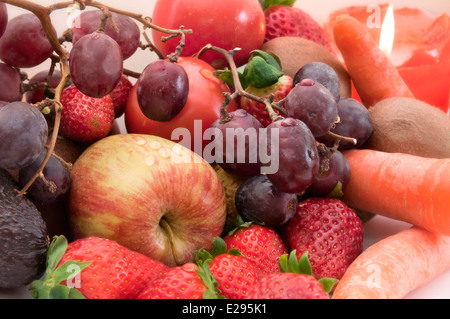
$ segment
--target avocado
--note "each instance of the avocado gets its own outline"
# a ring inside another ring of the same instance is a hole
[[[16,288],[23,287],[42,276],[46,267],[46,259],[49,243],[45,221],[36,207],[31,201],[24,196],[18,196],[16,190],[18,189],[18,185],[12,177],[6,170],[0,169],[0,288]]]

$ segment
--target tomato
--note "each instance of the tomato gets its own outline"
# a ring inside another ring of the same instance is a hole
[[[194,33],[186,35],[186,45],[183,49],[182,56],[191,56],[195,54],[204,46],[209,43],[227,50],[238,48],[242,49],[233,57],[238,67],[247,63],[250,52],[261,47],[264,41],[266,29],[264,13],[258,0],[157,0],[152,15],[153,23],[161,27],[172,29],[178,29],[181,25],[186,29],[192,29]],[[179,37],[170,40],[165,43],[161,41],[161,37],[169,35],[153,29],[152,33],[155,46],[165,56],[175,51],[179,41]],[[214,52],[209,51],[200,57],[217,68],[223,68],[227,65],[223,57]]]
[[[229,87],[219,79],[213,75],[214,68],[203,60],[191,57],[180,57],[177,62],[186,70],[189,80],[189,92],[187,102],[179,114],[170,121],[166,122],[155,121],[148,118],[143,114],[138,105],[136,92],[137,90],[137,82],[133,87],[130,93],[125,111],[125,125],[128,133],[156,135],[173,141],[181,144],[200,154],[205,146],[212,141],[207,139],[203,140],[203,132],[212,125],[212,123],[220,117],[220,110],[224,100],[223,92],[230,92]],[[236,110],[236,104],[233,100],[227,108],[229,112]],[[176,136],[178,132],[183,134],[180,136]]]

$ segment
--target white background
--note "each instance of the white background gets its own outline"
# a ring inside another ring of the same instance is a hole
[[[371,0],[370,1],[364,0],[320,0],[308,1],[298,0],[296,6],[306,11],[319,22],[323,23],[331,11],[337,9],[351,5],[367,5],[375,3],[385,3],[389,1]],[[411,226],[403,222],[395,221],[379,216],[365,224],[365,238],[364,247],[366,248],[381,239],[396,233]],[[450,299],[450,269],[449,269],[426,285],[408,294],[405,298],[440,299]],[[405,6],[422,8],[438,14],[444,11],[450,14],[450,0],[390,0],[395,8]],[[121,9],[143,14],[145,16],[151,16],[156,0],[103,0],[105,4]],[[145,51],[138,50],[134,56],[124,62],[125,67],[134,71],[141,72],[148,63],[156,58],[155,54]],[[52,20],[59,35],[67,28],[66,22],[67,18],[67,14],[64,10],[52,14]],[[5,290],[0,290],[0,299],[5,298],[30,298],[25,289]],[[10,17],[27,12],[24,10],[8,6],[8,13]],[[37,68],[29,69],[23,69],[31,76],[41,70],[45,70],[47,66],[45,63]],[[48,5],[57,2],[57,0],[38,0],[33,2],[44,5]]]

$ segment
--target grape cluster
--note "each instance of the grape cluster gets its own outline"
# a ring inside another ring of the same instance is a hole
[[[261,159],[259,170],[248,162],[249,156],[245,157],[247,161],[221,164],[223,168],[234,174],[248,178],[236,192],[235,201],[239,213],[244,220],[259,222],[275,227],[281,226],[289,220],[296,208],[297,202],[301,197],[314,196],[324,197],[331,196],[338,197],[342,195],[342,190],[348,182],[351,174],[350,166],[340,150],[361,147],[369,137],[372,131],[371,121],[366,108],[356,100],[349,98],[340,98],[340,84],[336,73],[328,64],[313,62],[300,68],[294,78],[294,86],[283,101],[277,105],[283,105],[285,116],[274,116],[273,122],[262,131],[267,138],[262,140],[260,136],[257,145],[264,145],[271,164],[276,160],[278,169],[274,172],[263,172],[267,162]],[[245,130],[249,128],[258,128],[257,120],[248,114],[239,118],[235,114],[229,113],[228,121],[217,121],[214,126],[222,130],[231,127]],[[224,142],[233,145],[223,150],[223,158],[227,158],[227,152],[239,150],[234,140]],[[246,156],[250,150],[247,142],[244,147]],[[350,139],[355,139],[358,143],[350,143]],[[242,113],[243,109],[233,113]],[[261,155],[258,150],[251,150]]]

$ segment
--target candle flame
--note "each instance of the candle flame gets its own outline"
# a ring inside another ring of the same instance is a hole
[[[394,42],[395,30],[394,11],[392,5],[389,5],[388,9],[385,16],[381,29],[379,48],[388,55],[391,53],[393,46]]]

